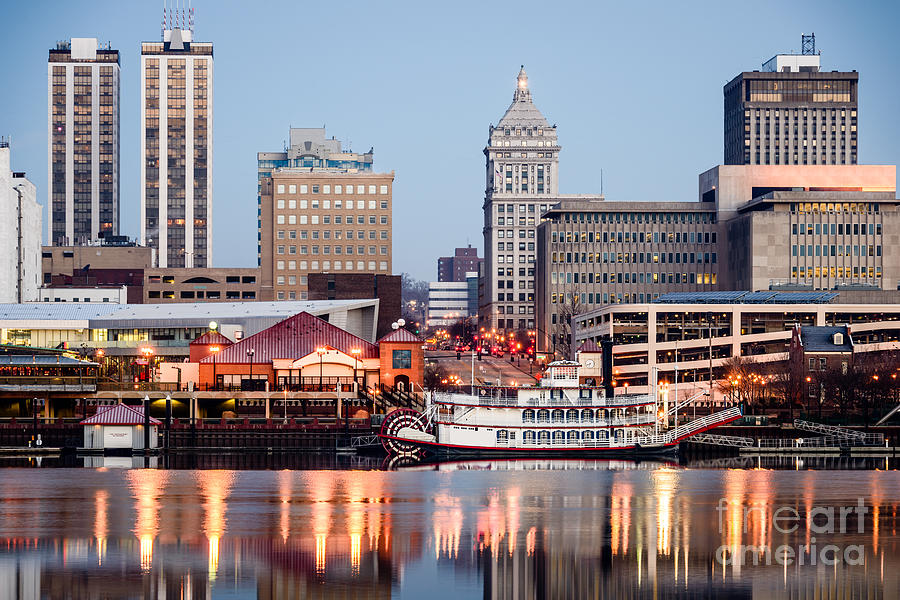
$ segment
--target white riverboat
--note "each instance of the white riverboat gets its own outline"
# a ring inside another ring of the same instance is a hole
[[[578,362],[558,361],[549,364],[538,387],[475,387],[472,393],[435,393],[428,398],[424,413],[408,409],[397,409],[386,416],[379,436],[390,454],[422,453],[440,456],[463,455],[489,456],[610,455],[656,455],[676,452],[680,440],[741,418],[740,408],[733,407],[672,427],[668,424],[678,408],[659,395],[655,381],[651,381],[650,394],[608,396],[602,387],[579,385]]]

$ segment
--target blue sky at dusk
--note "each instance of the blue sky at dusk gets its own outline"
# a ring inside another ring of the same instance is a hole
[[[482,248],[485,146],[489,124],[498,122],[511,100],[519,65],[525,63],[535,104],[559,130],[561,193],[600,193],[600,169],[608,200],[696,200],[698,174],[722,161],[722,86],[740,71],[756,69],[776,52],[799,51],[801,32],[815,32],[824,70],[860,71],[859,163],[900,164],[900,56],[894,30],[900,21],[900,2],[583,2],[365,2],[229,1],[195,0],[195,40],[214,42],[214,266],[256,265],[256,152],[281,149],[290,127],[327,127],[327,131],[360,152],[374,146],[377,171],[394,171],[394,270],[423,279],[436,279],[436,258],[467,242]],[[39,201],[45,204],[47,187],[47,52],[59,39],[96,36],[121,52],[121,233],[139,235],[140,43],[159,39],[163,2],[116,1],[44,1],[3,3],[4,34],[0,40],[0,135],[11,136],[13,170],[24,171],[37,184]]]

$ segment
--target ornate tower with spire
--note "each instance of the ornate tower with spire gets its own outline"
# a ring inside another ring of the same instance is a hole
[[[533,329],[535,322],[534,309],[536,245],[536,229],[542,214],[554,203],[558,193],[558,160],[559,150],[556,125],[551,126],[533,103],[526,72],[523,65],[518,74],[512,102],[498,124],[489,128],[489,141],[483,152],[486,158],[486,185],[484,206],[484,241],[485,253],[483,286],[479,304],[480,327],[508,333]]]

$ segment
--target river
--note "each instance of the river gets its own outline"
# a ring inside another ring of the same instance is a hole
[[[131,459],[89,459],[93,468],[75,468],[64,463],[6,460],[0,470],[0,598],[429,598],[620,598],[711,597],[732,598],[897,597],[900,581],[897,534],[900,474],[884,461],[866,463],[788,462],[773,469],[761,464],[702,461],[686,467],[672,463],[613,461],[473,461],[382,470],[380,460],[349,462],[328,457],[315,464],[292,464],[290,469],[218,469],[204,463],[191,468],[131,468]]]

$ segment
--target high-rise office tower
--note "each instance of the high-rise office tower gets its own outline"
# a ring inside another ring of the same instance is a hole
[[[558,160],[559,150],[556,126],[551,126],[533,103],[526,73],[523,66],[519,73],[512,103],[497,125],[490,127],[488,144],[484,151],[486,159],[486,186],[484,208],[484,245],[485,249],[483,294],[479,309],[481,326],[506,331],[523,330],[534,326],[534,306],[535,232],[542,213],[558,200]]]
[[[341,141],[334,137],[326,138],[325,128],[295,128],[291,127],[289,131],[289,142],[281,152],[258,152],[258,264],[262,265],[263,243],[262,183],[264,178],[271,177],[276,170],[290,168],[312,172],[341,174],[360,173],[373,173],[374,153],[372,147],[367,153],[358,153],[342,149]]]
[[[800,165],[857,164],[858,72],[821,71],[820,55],[815,51],[815,35],[802,35],[802,54],[779,54],[763,64],[761,71],[743,72],[724,86],[724,164],[776,164]]]
[[[72,38],[49,50],[48,71],[48,240],[51,245],[81,245],[96,241],[100,238],[119,235],[119,131],[120,64],[118,51],[98,44],[97,38]]]
[[[213,44],[193,41],[193,13],[181,9],[167,12],[163,21],[162,42],[142,42],[141,69],[142,94],[141,117],[142,122],[141,169],[141,240],[145,244],[158,249],[158,267],[210,267],[212,260],[212,200]]]
[[[373,150],[363,154],[342,151],[340,141],[325,138],[325,129],[290,129],[290,147],[283,153],[262,152],[258,154],[259,208],[259,255],[262,299],[288,300],[307,299],[310,291],[308,277],[315,273],[391,275],[392,269],[392,193],[394,174],[373,172]]]

